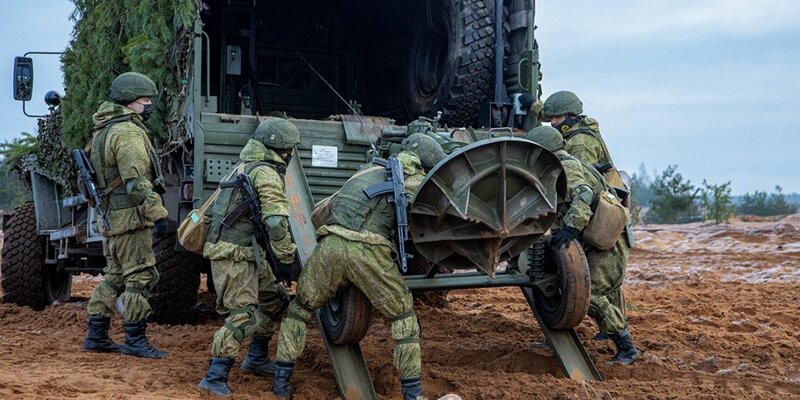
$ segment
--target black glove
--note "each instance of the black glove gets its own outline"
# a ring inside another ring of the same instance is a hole
[[[580,230],[569,226],[556,230],[553,233],[550,241],[551,245],[557,249],[567,246],[569,242],[577,238]]]
[[[288,285],[291,285],[292,269],[292,263],[281,263],[280,261],[274,270],[275,277],[277,282],[284,282]]]
[[[162,218],[154,222],[154,226],[152,228],[152,234],[155,240],[158,240],[166,236],[168,228],[168,222],[166,218]]]

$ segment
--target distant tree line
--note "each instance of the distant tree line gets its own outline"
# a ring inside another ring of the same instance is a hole
[[[12,140],[0,144],[0,210],[5,210],[12,209],[21,204],[29,198],[28,194],[14,170],[21,158],[36,151],[36,142],[35,137],[28,133],[23,132],[21,136]]]
[[[663,171],[650,174],[642,163],[638,171],[632,175],[632,214],[636,222],[655,223],[681,223],[699,221],[713,221],[717,223],[728,222],[732,214],[766,216],[793,214],[797,211],[797,206],[788,201],[780,186],[776,186],[773,193],[757,191],[738,197],[731,196],[731,181],[720,184],[712,184],[704,180],[698,188],[677,171],[678,165],[670,165]],[[646,207],[647,211],[642,215],[642,211]]]

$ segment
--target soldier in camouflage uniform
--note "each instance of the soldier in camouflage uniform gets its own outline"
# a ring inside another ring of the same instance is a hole
[[[582,103],[574,93],[567,91],[559,91],[548,97],[544,103],[541,113],[543,119],[551,121],[551,126],[563,134],[566,141],[565,150],[574,157],[589,164],[597,164],[610,163],[611,159],[599,130],[599,124],[594,118],[581,114],[583,110]]]
[[[148,136],[148,131],[143,123],[153,110],[152,98],[158,94],[155,83],[145,75],[129,71],[118,76],[111,84],[110,101],[103,102],[94,117],[94,135],[91,147],[91,162],[97,174],[97,185],[103,192],[101,206],[108,215],[111,230],[105,230],[101,224],[97,225],[104,238],[103,248],[107,263],[104,282],[95,288],[88,303],[88,332],[84,342],[84,349],[99,352],[115,352],[147,358],[164,358],[166,353],[155,349],[146,338],[146,320],[152,311],[147,298],[159,277],[152,248],[154,235],[157,239],[165,234],[167,212],[157,191],[163,193],[163,180],[155,151]],[[126,337],[123,347],[114,343],[107,335],[115,307],[125,321],[124,326]]]
[[[592,287],[589,314],[598,323],[601,332],[611,336],[619,352],[609,361],[628,365],[640,356],[632,341],[623,312],[624,304],[622,298],[621,287],[625,273],[629,249],[623,233],[612,248],[606,251],[599,250],[581,241],[590,269]],[[562,210],[553,233],[551,243],[557,248],[563,247],[571,240],[576,239],[580,240],[580,233],[588,224],[593,214],[592,205],[596,204],[598,195],[607,188],[601,175],[591,166],[570,155],[564,148],[564,140],[557,130],[548,126],[533,128],[528,134],[528,139],[541,145],[556,155],[561,162],[567,178],[568,194],[568,208]]]
[[[273,392],[280,398],[290,398],[293,391],[290,381],[295,363],[304,349],[306,338],[306,323],[317,309],[336,294],[337,290],[352,283],[362,290],[374,307],[392,322],[391,333],[395,342],[394,363],[400,374],[404,399],[422,399],[420,333],[419,326],[412,302],[412,295],[407,287],[396,263],[396,249],[391,236],[396,226],[395,210],[382,195],[371,199],[364,194],[364,188],[386,181],[385,167],[372,165],[366,168],[346,182],[332,201],[328,222],[317,230],[319,242],[305,266],[298,280],[297,295],[289,305],[287,318],[280,327]],[[430,169],[446,155],[434,140],[422,133],[415,133],[402,142],[406,149],[397,155],[403,166],[405,191],[411,196],[424,178],[426,169]]]
[[[274,375],[274,364],[267,356],[270,338],[276,327],[276,323],[288,304],[288,293],[285,287],[276,282],[291,284],[291,265],[294,260],[296,249],[291,237],[288,224],[289,208],[283,177],[293,149],[300,141],[299,131],[289,120],[271,118],[260,123],[240,154],[241,163],[237,167],[250,176],[259,197],[263,221],[268,230],[269,250],[255,241],[255,226],[246,216],[232,222],[223,222],[241,203],[241,192],[235,188],[224,188],[208,213],[212,220],[204,250],[204,256],[210,260],[217,297],[217,312],[230,313],[224,324],[213,336],[209,370],[198,386],[216,395],[223,396],[231,394],[227,381],[229,372],[243,340],[252,335],[247,355],[242,364],[241,369],[260,375]],[[270,266],[265,255],[267,251],[271,252],[277,265]]]

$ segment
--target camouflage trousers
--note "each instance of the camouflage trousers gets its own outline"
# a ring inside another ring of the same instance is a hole
[[[89,314],[112,317],[116,308],[119,312],[125,321],[138,321],[146,319],[152,311],[147,299],[150,291],[158,281],[159,275],[155,265],[155,256],[152,249],[153,242],[150,227],[136,230],[105,238],[103,245],[103,251],[108,265],[104,268],[105,279],[102,283],[94,288],[92,295],[88,302],[87,309]]]
[[[420,329],[413,307],[413,299],[392,257],[392,250],[389,246],[369,244],[349,240],[334,234],[323,237],[308,260],[298,280],[297,295],[289,306],[287,317],[281,325],[276,361],[294,362],[304,350],[306,338],[306,323],[311,317],[313,312],[336,294],[337,290],[352,283],[362,290],[373,306],[387,318],[392,321],[391,330],[392,337],[395,341],[394,362],[401,378],[421,376],[421,353],[419,341]]]
[[[627,323],[624,315],[625,303],[623,292],[621,287],[625,276],[628,256],[630,249],[622,236],[611,249],[606,251],[600,251],[590,246],[583,246],[589,266],[591,278],[591,292],[590,305],[588,315],[595,319],[602,333],[612,333],[617,332],[627,327]]]
[[[222,259],[211,261],[211,267],[217,298],[216,310],[220,313],[229,313],[223,326],[216,331],[212,340],[211,355],[216,358],[235,358],[245,338],[255,335],[272,335],[280,318],[288,303],[288,291],[282,286],[277,284],[274,275],[267,262],[262,262],[263,268],[258,271],[254,262],[247,260]]]

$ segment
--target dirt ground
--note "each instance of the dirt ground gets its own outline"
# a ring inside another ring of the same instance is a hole
[[[564,378],[518,288],[450,292],[448,308],[418,307],[423,329],[424,383],[429,397],[455,392],[465,399],[539,398],[544,399],[781,399],[800,398],[800,214],[770,222],[738,222],[723,226],[686,225],[637,227],[638,245],[631,255],[626,290],[633,338],[645,357],[633,366],[608,366],[603,362],[614,353],[611,343],[588,340],[597,331],[593,323],[586,320],[577,330],[606,380],[585,386]],[[207,368],[210,337],[222,320],[208,320],[195,326],[150,325],[149,335],[157,346],[171,353],[164,360],[145,360],[115,355],[99,355],[79,351],[85,332],[85,302],[99,279],[88,276],[75,276],[72,301],[39,311],[0,303],[0,398],[179,399],[211,398],[195,388]],[[296,399],[336,399],[337,393],[317,327],[310,331],[307,348],[295,372]],[[399,398],[400,388],[391,361],[392,344],[387,322],[376,318],[362,346],[377,390],[382,399]],[[234,368],[229,382],[238,399],[270,398],[271,379],[247,375]],[[120,320],[114,322],[111,335],[120,342],[123,338]]]

